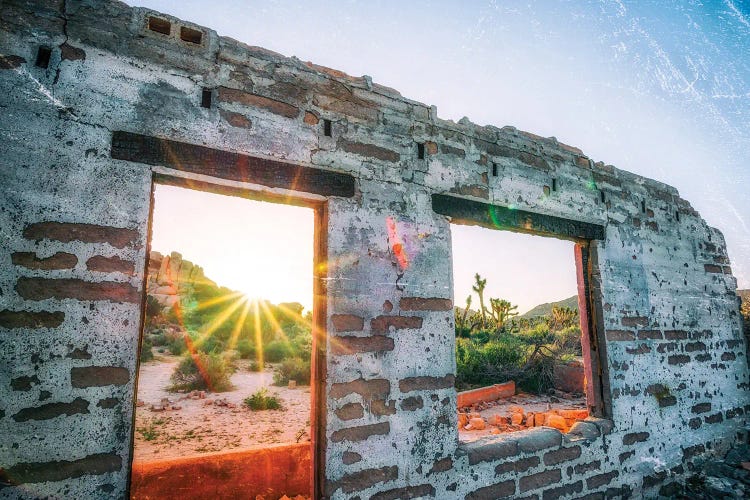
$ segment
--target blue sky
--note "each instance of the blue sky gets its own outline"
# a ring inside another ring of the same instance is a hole
[[[406,97],[437,106],[439,117],[457,120],[466,115],[477,124],[511,125],[579,147],[592,158],[674,185],[710,224],[723,231],[740,288],[750,288],[750,57],[750,4],[735,0],[713,1],[537,1],[387,2],[350,0],[333,2],[251,1],[133,0],[128,3],[151,8],[215,29],[219,34],[357,75],[368,74],[377,82],[397,89]],[[462,302],[464,296],[457,283],[456,297]]]

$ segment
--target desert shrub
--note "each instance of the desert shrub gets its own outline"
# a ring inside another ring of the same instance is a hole
[[[281,340],[274,340],[267,344],[264,349],[264,359],[269,362],[279,362],[289,357],[294,353],[291,345],[289,342]]]
[[[310,330],[301,333],[296,337],[292,339],[291,344],[294,356],[304,359],[310,359],[312,352],[312,336]]]
[[[456,387],[461,390],[468,388],[488,385],[517,379],[525,360],[526,348],[520,341],[510,334],[502,334],[495,339],[485,343],[478,342],[472,339],[456,338],[456,358],[457,366]]]
[[[274,395],[269,395],[267,388],[263,387],[244,400],[244,405],[254,411],[267,410],[275,410],[282,409],[282,405],[278,398]]]
[[[149,335],[144,334],[140,354],[140,361],[143,362],[153,360],[154,357],[152,349],[152,345],[151,340]]]
[[[263,370],[263,366],[259,361],[255,360],[251,360],[248,367],[248,370],[252,372],[259,372]]]
[[[580,326],[570,326],[555,333],[555,348],[559,351],[561,356],[582,356],[581,333]]]
[[[215,392],[224,392],[233,388],[229,378],[233,369],[221,355],[213,353],[209,354],[196,351],[194,355],[186,354],[171,376],[172,385],[168,386],[168,390],[173,392],[181,390],[209,390]]]
[[[183,337],[168,337],[166,343],[167,350],[174,355],[180,355],[184,353],[187,348],[185,340]]]
[[[305,360],[298,358],[291,358],[283,360],[280,365],[276,367],[273,375],[274,385],[282,386],[288,384],[289,380],[295,380],[298,385],[309,385],[311,376],[311,364],[309,359]]]
[[[151,332],[151,333],[143,336],[148,337],[152,346],[159,347],[166,346],[168,343],[168,339],[164,331],[160,329],[158,329]]]
[[[237,342],[235,349],[239,352],[239,357],[243,359],[250,359],[255,358],[256,354],[256,349],[254,344],[248,339],[242,339]]]
[[[148,320],[158,317],[162,311],[162,306],[155,297],[151,295],[147,295],[146,306],[145,313]]]

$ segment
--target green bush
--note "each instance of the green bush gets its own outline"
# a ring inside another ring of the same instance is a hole
[[[288,384],[289,380],[295,380],[298,385],[309,385],[311,377],[311,364],[309,359],[305,360],[298,358],[291,358],[283,360],[280,365],[275,368],[273,377],[274,385],[283,386]]]
[[[235,349],[238,351],[240,358],[245,359],[252,359],[256,357],[256,349],[254,344],[248,339],[242,339],[237,342]]]
[[[526,348],[517,338],[508,334],[502,334],[496,339],[486,343],[477,342],[471,339],[456,338],[456,356],[457,366],[456,387],[460,390],[518,379],[525,359]]]
[[[251,360],[249,365],[248,370],[252,372],[259,372],[263,370],[263,366],[259,361],[255,360]]]
[[[175,392],[181,390],[208,390],[214,392],[225,392],[233,388],[229,378],[233,369],[221,355],[213,353],[209,354],[196,351],[194,355],[186,354],[171,376],[172,385],[168,387],[169,391]]]
[[[150,339],[148,335],[144,334],[140,354],[140,361],[143,362],[153,360],[154,357],[152,349],[152,344]]]
[[[274,395],[269,395],[268,391],[265,387],[260,389],[244,400],[244,405],[254,411],[267,410],[277,410],[282,409],[282,405],[278,398]]]
[[[264,360],[270,362],[279,362],[292,356],[293,350],[289,342],[281,340],[274,340],[267,344],[264,349]]]

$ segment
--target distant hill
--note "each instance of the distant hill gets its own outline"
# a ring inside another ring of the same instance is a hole
[[[519,318],[525,318],[530,319],[535,317],[546,316],[551,313],[553,306],[566,307],[576,310],[578,310],[578,295],[573,296],[563,300],[555,302],[541,304],[536,306],[524,314],[519,316]]]

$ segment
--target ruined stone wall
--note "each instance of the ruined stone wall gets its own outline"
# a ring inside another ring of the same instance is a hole
[[[744,426],[748,404],[748,371],[734,281],[722,234],[707,225],[674,188],[590,160],[578,149],[509,127],[499,128],[440,120],[432,109],[377,84],[224,38],[205,28],[116,2],[71,0],[59,3],[12,0],[0,3],[0,413],[0,497],[120,498],[127,494],[138,339],[141,320],[152,177],[177,178],[257,192],[282,193],[327,206],[322,235],[327,247],[327,328],[324,437],[325,494],[333,498],[465,498],[653,495],[690,471],[694,459],[728,448]],[[591,242],[599,356],[603,356],[603,416],[578,425],[569,435],[542,428],[463,445],[457,437],[450,228],[448,218],[432,210],[435,193],[603,227],[604,237]],[[333,171],[354,179],[353,193],[279,181],[270,160],[303,167],[314,179]],[[141,159],[137,144],[112,145],[118,130],[177,142],[160,144],[160,155]],[[172,162],[174,145],[184,142],[238,155],[191,150],[193,162]],[[170,22],[169,35],[148,29],[148,15]],[[51,48],[46,66],[40,46]]]

